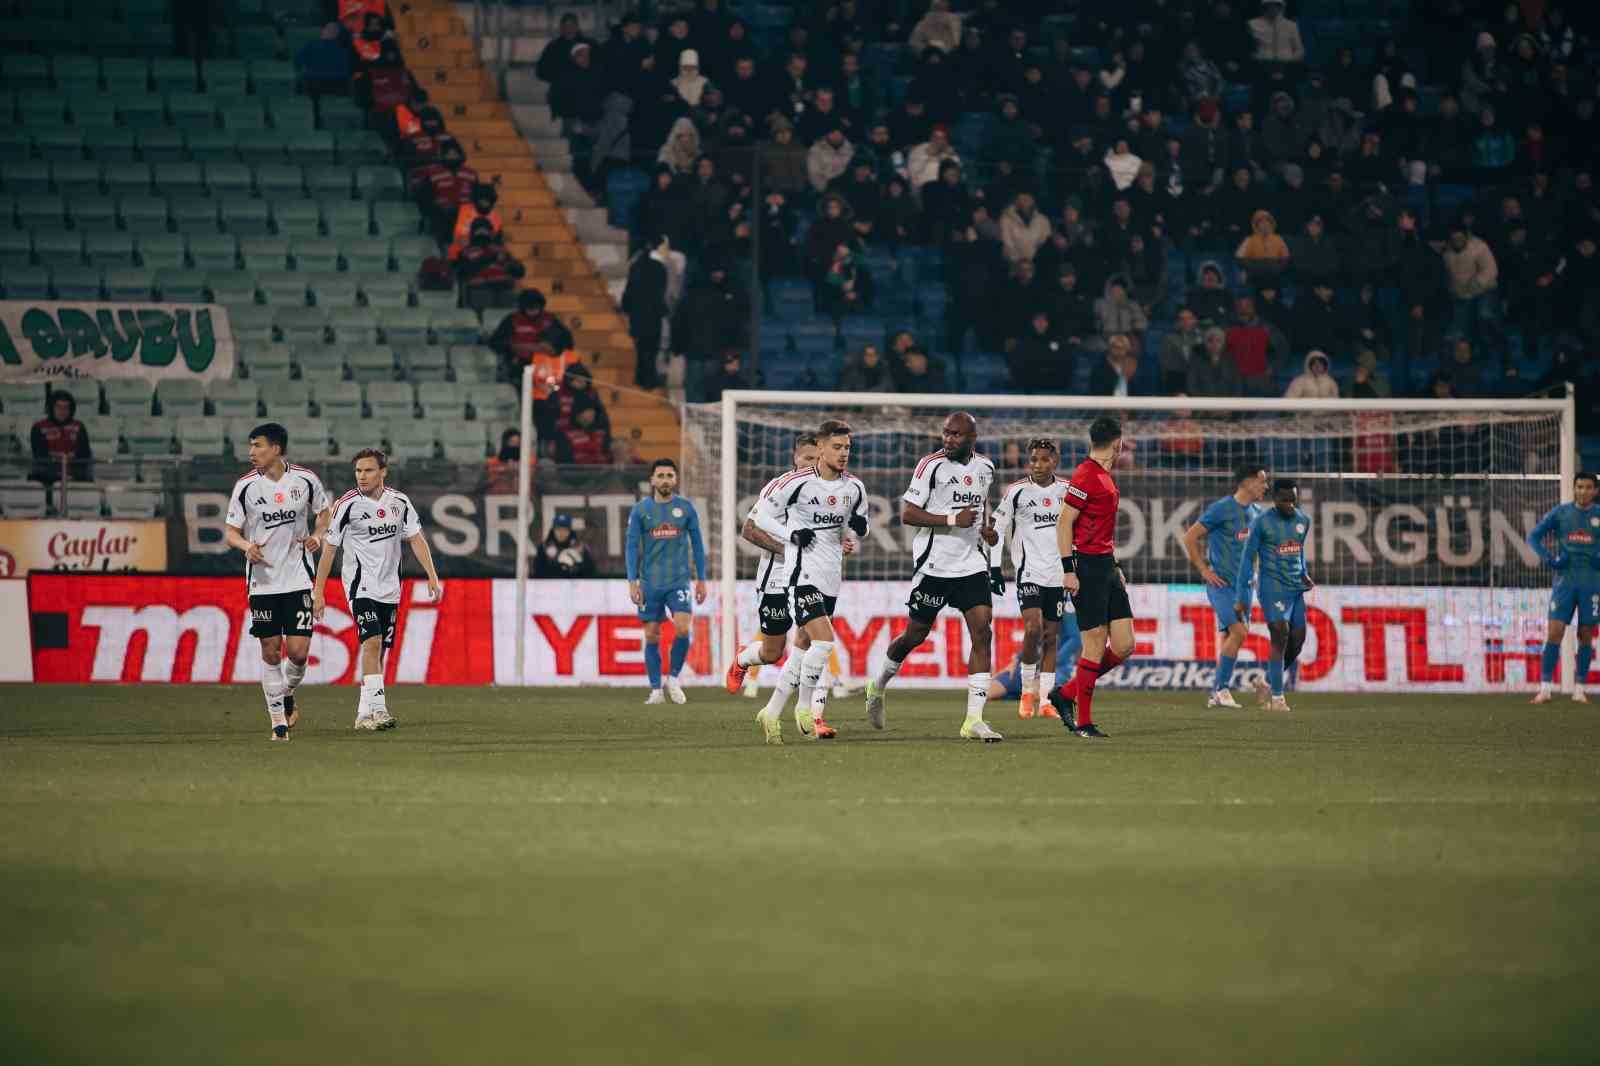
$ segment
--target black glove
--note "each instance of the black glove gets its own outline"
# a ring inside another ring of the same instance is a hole
[[[1006,590],[1006,584],[1002,569],[998,567],[992,567],[989,571],[989,575],[990,585],[993,593],[997,595],[1003,595]]]
[[[791,532],[789,541],[803,550],[809,547],[815,539],[815,532],[809,528],[802,527]]]
[[[849,529],[858,536],[863,537],[866,535],[868,524],[866,516],[858,513],[852,515],[848,522]]]

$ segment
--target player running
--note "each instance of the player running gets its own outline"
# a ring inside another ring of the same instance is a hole
[[[771,568],[763,584],[763,621],[767,616],[766,606],[777,587],[784,589],[787,616],[810,640],[800,659],[796,721],[802,735],[814,739],[828,739],[836,732],[815,719],[814,694],[823,683],[835,639],[831,621],[841,585],[846,528],[857,537],[865,537],[868,527],[866,488],[857,478],[846,473],[851,445],[851,429],[844,421],[828,420],[818,428],[818,465],[781,477],[757,505],[754,518],[760,530],[784,547],[781,562]],[[781,700],[775,690],[773,699],[757,716],[768,744],[782,744],[781,717],[786,695]],[[738,684],[730,670],[729,689],[737,692]],[[740,655],[747,659],[748,647]]]
[[[1036,438],[1027,442],[1029,476],[1006,487],[994,512],[994,523],[1002,544],[1009,547],[1015,568],[1017,598],[1024,624],[1021,658],[1019,718],[1059,717],[1047,696],[1054,683],[1057,644],[1065,603],[1055,531],[1067,479],[1058,476],[1059,448],[1054,439]],[[996,578],[998,567],[991,567],[991,578]]]
[[[1121,494],[1110,472],[1123,451],[1122,426],[1114,417],[1101,416],[1090,425],[1090,456],[1077,466],[1066,488],[1065,499],[1056,527],[1056,542],[1066,591],[1072,596],[1083,643],[1074,678],[1056,688],[1051,697],[1062,717],[1063,726],[1072,734],[1088,740],[1107,736],[1093,723],[1092,706],[1097,679],[1130,657],[1134,646],[1133,615],[1124,577],[1115,557],[1113,538]]]
[[[1214,687],[1206,706],[1240,709],[1231,691],[1231,680],[1238,656],[1248,632],[1250,599],[1244,599],[1245,614],[1235,613],[1235,589],[1240,557],[1252,523],[1263,510],[1259,503],[1266,490],[1267,474],[1258,463],[1245,463],[1235,470],[1236,491],[1211,503],[1183,536],[1184,550],[1206,585],[1206,592],[1223,636]]]
[[[1540,688],[1530,702],[1540,704],[1552,700],[1552,686],[1561,643],[1575,612],[1578,617],[1577,649],[1572,699],[1576,702],[1588,702],[1584,688],[1594,656],[1594,641],[1600,622],[1600,507],[1595,507],[1597,483],[1595,473],[1579,473],[1574,482],[1574,501],[1556,506],[1529,532],[1527,540],[1542,560],[1556,572],[1547,625],[1547,638],[1542,651]],[[1546,547],[1546,537],[1553,535],[1557,546],[1553,553]]]
[[[991,679],[992,592],[1003,595],[1005,585],[990,574],[988,548],[1000,540],[991,516],[985,517],[995,474],[991,460],[975,452],[977,433],[975,418],[964,411],[949,415],[942,428],[943,448],[921,459],[903,498],[902,525],[915,527],[913,587],[908,603],[909,625],[889,646],[877,676],[867,682],[865,711],[874,729],[885,726],[884,691],[906,659],[927,637],[942,610],[948,605],[964,615],[970,639],[966,715],[959,736],[991,743],[1004,740],[982,717]]]
[[[1259,557],[1259,578],[1257,590],[1272,642],[1267,668],[1270,693],[1267,709],[1284,713],[1290,710],[1284,695],[1284,673],[1297,660],[1306,639],[1306,611],[1304,593],[1315,586],[1305,564],[1304,548],[1311,524],[1309,516],[1297,506],[1297,486],[1293,480],[1281,478],[1273,483],[1273,508],[1258,515],[1251,526],[1240,557],[1234,588],[1234,611],[1237,617],[1247,617],[1245,604],[1250,602],[1250,583]]]
[[[319,550],[331,517],[328,498],[320,478],[310,470],[284,461],[289,434],[279,423],[267,423],[250,430],[248,449],[253,469],[238,480],[231,494],[226,517],[225,543],[245,553],[247,592],[252,621],[250,634],[260,640],[263,688],[274,741],[286,741],[298,718],[294,695],[305,676],[314,621],[311,592],[314,572],[311,556]]]
[[[705,602],[707,562],[698,515],[693,503],[677,494],[678,473],[675,461],[664,457],[652,464],[649,495],[635,504],[629,516],[626,538],[626,563],[630,598],[638,608],[638,619],[644,624],[646,669],[651,688],[646,705],[662,704],[668,696],[674,704],[685,704],[686,697],[678,679],[687,656],[691,638],[691,582],[694,605]],[[664,698],[660,646],[660,621],[670,613],[675,628]],[[693,554],[693,572],[690,568],[691,549]]]
[[[356,622],[360,647],[361,688],[354,728],[359,731],[389,730],[398,725],[387,709],[384,681],[384,655],[393,645],[400,590],[401,540],[409,544],[427,576],[430,600],[439,600],[441,584],[415,508],[406,496],[386,485],[387,456],[381,449],[369,448],[357,452],[352,463],[357,487],[336,500],[312,591],[313,618],[320,620],[324,613],[326,583],[341,544],[344,550],[340,574],[350,611]]]

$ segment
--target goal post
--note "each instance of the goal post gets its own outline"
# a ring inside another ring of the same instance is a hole
[[[876,394],[740,390],[685,408],[682,455],[686,493],[701,498],[717,607],[715,657],[721,663],[756,631],[753,580],[760,553],[739,538],[743,519],[761,485],[789,468],[795,435],[829,418],[842,418],[854,427],[851,471],[868,486],[874,530],[847,563],[840,615],[852,611],[846,672],[865,674],[867,614],[877,618],[873,656],[887,639],[911,568],[898,503],[919,458],[938,449],[940,424],[951,411],[969,410],[979,421],[979,448],[997,464],[995,493],[1026,474],[1019,448],[1031,436],[1058,439],[1065,473],[1086,455],[1088,422],[1105,412],[1121,415],[1129,453],[1116,472],[1124,493],[1118,533],[1119,555],[1134,591],[1143,656],[1172,668],[1160,678],[1180,678],[1214,656],[1215,637],[1203,631],[1213,617],[1181,547],[1181,534],[1209,501],[1232,491],[1232,470],[1246,460],[1297,480],[1313,525],[1306,556],[1320,588],[1311,594],[1314,622],[1300,676],[1326,689],[1403,688],[1425,683],[1460,692],[1519,688],[1535,680],[1551,575],[1525,543],[1526,532],[1549,508],[1570,498],[1577,460],[1575,405],[1570,388],[1565,398],[1512,400],[1325,400]],[[997,618],[1016,611],[1010,590],[996,602]],[[948,654],[951,670],[924,683],[953,683],[958,655]],[[1571,685],[1571,638],[1563,656],[1562,683]],[[1009,648],[997,621],[997,665]]]

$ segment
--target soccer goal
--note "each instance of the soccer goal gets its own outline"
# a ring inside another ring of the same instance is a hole
[[[869,489],[873,529],[848,561],[835,629],[846,675],[865,677],[903,622],[910,573],[909,534],[898,522],[899,500],[919,459],[939,449],[941,423],[951,411],[968,410],[979,420],[979,450],[996,462],[998,488],[1026,477],[1025,441],[1045,435],[1059,440],[1063,475],[1086,456],[1088,423],[1104,412],[1122,415],[1128,449],[1116,474],[1123,495],[1117,542],[1136,612],[1137,656],[1110,683],[1153,688],[1200,688],[1210,682],[1218,636],[1214,614],[1182,547],[1183,534],[1209,502],[1233,491],[1233,470],[1243,462],[1258,462],[1274,477],[1293,477],[1312,522],[1305,549],[1316,587],[1308,596],[1308,638],[1298,681],[1302,689],[1398,691],[1419,686],[1461,692],[1521,689],[1536,683],[1552,576],[1524,539],[1547,510],[1570,497],[1577,459],[1573,399],[1483,401],[1234,399],[917,395],[734,391],[715,404],[688,406],[683,437],[684,485],[700,501],[718,606],[716,661],[757,631],[754,573],[762,555],[739,534],[760,488],[790,467],[795,436],[829,418],[844,418],[854,429],[851,470]],[[947,613],[927,645],[909,660],[898,684],[957,684],[966,661],[960,620]],[[1021,639],[1014,596],[996,598],[996,661],[1007,662]],[[1245,657],[1264,658],[1267,645],[1258,610]],[[1571,636],[1562,681],[1571,684]]]

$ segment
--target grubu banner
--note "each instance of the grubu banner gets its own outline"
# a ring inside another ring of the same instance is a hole
[[[1320,587],[1308,593],[1308,641],[1301,658],[1301,691],[1518,692],[1536,683],[1548,593],[1530,589]],[[259,679],[259,656],[249,625],[242,580],[36,573],[28,580],[37,682],[251,682]],[[428,602],[424,583],[406,581],[387,672],[390,683],[515,685],[516,588],[513,580],[448,580],[440,603]],[[639,687],[644,681],[644,634],[622,580],[532,582],[528,588],[526,685]],[[1137,642],[1134,658],[1103,679],[1111,687],[1199,691],[1210,685],[1219,634],[1203,588],[1190,585],[1136,585],[1131,589]],[[876,667],[886,646],[904,627],[907,584],[895,582],[847,582],[834,621],[839,655],[848,680],[860,681]],[[962,619],[948,612],[894,681],[897,688],[953,688],[965,683],[967,646]],[[312,641],[311,682],[340,683],[352,680],[356,632],[337,583],[329,583],[329,608]],[[714,591],[705,613],[696,615],[685,683],[720,685],[727,657],[715,644]],[[1003,667],[1019,650],[1023,628],[1011,595],[996,601],[995,657]],[[1258,616],[1242,655],[1243,679],[1267,653],[1267,636]],[[743,610],[741,640],[755,633],[753,610]],[[740,603],[753,604],[749,588],[740,588]],[[663,644],[672,641],[671,623],[663,625]]]
[[[153,382],[172,378],[215,379],[235,376],[235,349],[226,309],[219,305],[0,301],[0,382],[84,378],[142,378]]]

